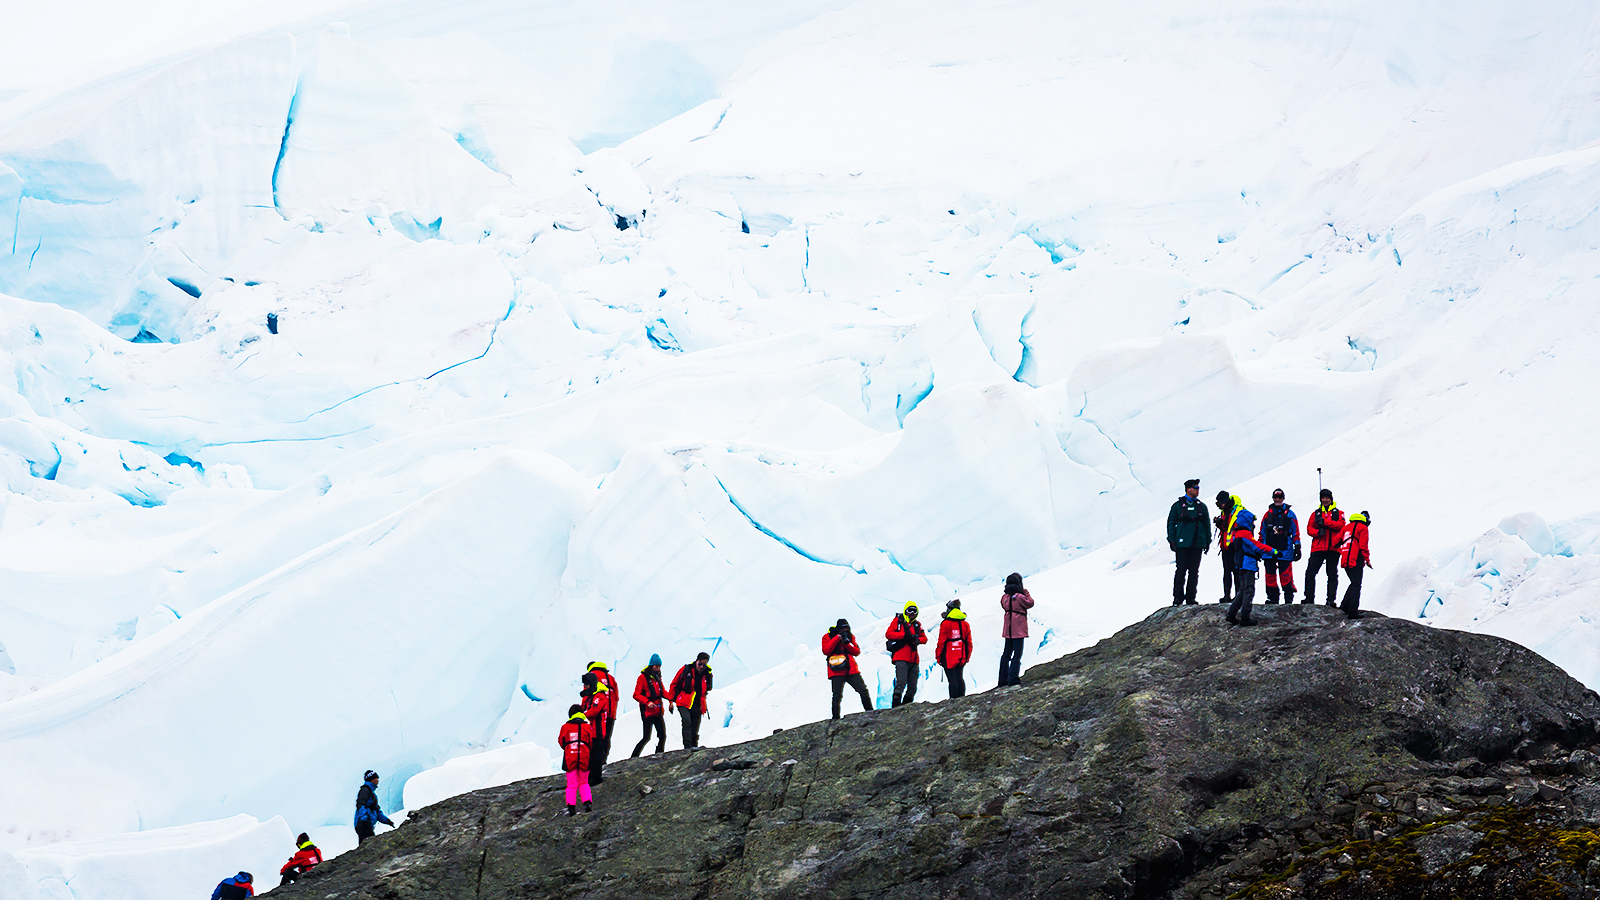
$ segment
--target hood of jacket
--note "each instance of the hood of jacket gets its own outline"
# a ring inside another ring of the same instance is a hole
[[[960,608],[944,611],[943,617],[951,620],[960,621],[964,620],[968,617]]]
[[[1234,520],[1235,528],[1249,531],[1253,530],[1255,519],[1254,515],[1249,509],[1239,508]]]

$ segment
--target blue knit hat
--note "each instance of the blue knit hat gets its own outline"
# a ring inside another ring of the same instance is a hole
[[[653,666],[657,666],[662,664],[662,658],[657,654],[653,653],[650,658],[648,665]]]

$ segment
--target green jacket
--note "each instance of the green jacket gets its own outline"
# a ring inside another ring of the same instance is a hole
[[[1167,541],[1175,548],[1188,548],[1193,547],[1210,548],[1210,526],[1205,503],[1196,498],[1191,498],[1184,494],[1172,505],[1167,522]]]

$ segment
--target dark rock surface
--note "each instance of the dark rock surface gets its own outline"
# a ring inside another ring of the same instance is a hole
[[[1258,628],[1227,627],[1219,606],[1164,609],[1091,648],[1029,669],[1023,686],[808,725],[737,747],[617,761],[596,793],[595,812],[565,819],[562,778],[537,779],[457,797],[414,812],[404,826],[315,869],[312,878],[274,893],[323,900],[431,900],[435,898],[1074,898],[1223,897],[1246,889],[1263,897],[1346,896],[1352,868],[1390,842],[1419,876],[1456,871],[1494,840],[1470,838],[1471,822],[1435,834],[1423,823],[1514,809],[1519,789],[1537,806],[1541,782],[1559,790],[1547,813],[1564,822],[1580,813],[1568,795],[1588,799],[1591,782],[1567,770],[1588,766],[1600,728],[1600,698],[1537,654],[1500,638],[1439,630],[1374,614],[1353,622],[1324,606],[1262,607]],[[1589,858],[1569,847],[1581,886]],[[1527,759],[1564,773],[1535,777]],[[819,685],[817,709],[826,710],[825,685]]]

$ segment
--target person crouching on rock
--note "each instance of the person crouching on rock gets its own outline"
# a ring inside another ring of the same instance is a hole
[[[1241,506],[1234,513],[1234,531],[1231,536],[1230,546],[1235,554],[1238,563],[1233,576],[1235,598],[1226,616],[1228,623],[1250,627],[1256,623],[1251,614],[1258,560],[1264,558],[1272,559],[1279,558],[1279,551],[1268,545],[1257,541],[1252,535],[1254,523],[1254,514]]]
[[[901,613],[892,620],[885,633],[887,649],[891,652],[895,671],[891,708],[913,702],[919,674],[919,654],[918,645],[927,643],[927,637],[917,617],[918,609],[915,602],[908,602]]]
[[[861,652],[847,620],[841,617],[834,627],[830,628],[821,641],[822,652],[826,658],[828,675],[832,692],[832,719],[839,719],[843,690],[847,685],[858,691],[864,711],[871,711],[873,707],[871,698],[860,673],[856,658]]]
[[[590,785],[597,786],[603,782],[603,770],[604,758],[598,750],[609,737],[607,730],[610,706],[609,689],[597,672],[589,671],[582,676],[584,687],[580,694],[581,709],[594,730],[585,767]]]
[[[566,816],[574,816],[577,811],[577,803],[582,800],[584,811],[590,813],[592,796],[588,772],[595,736],[594,726],[585,714],[583,705],[574,704],[569,707],[569,718],[559,731],[558,740],[563,752],[562,766],[566,774]]]
[[[240,900],[255,896],[253,885],[253,877],[250,872],[242,871],[233,876],[224,879],[216,886],[210,900]]]
[[[1341,607],[1348,619],[1360,619],[1359,606],[1364,568],[1371,568],[1368,544],[1368,531],[1371,517],[1365,510],[1350,516],[1339,546],[1341,566],[1349,582]]]
[[[709,663],[709,654],[701,651],[693,663],[682,666],[675,676],[669,692],[680,711],[682,719],[682,734],[685,749],[694,750],[699,748],[699,730],[701,719],[708,709],[707,695],[713,686],[713,673]]]
[[[972,654],[971,630],[966,615],[961,609],[959,599],[953,599],[947,603],[940,627],[935,654],[936,660],[946,673],[951,698],[963,697],[966,692],[964,677],[964,667]]]
[[[280,886],[292,883],[322,861],[322,854],[306,833],[301,833],[296,840],[297,850],[280,870],[281,877]]]
[[[643,735],[632,751],[631,758],[638,757],[648,742],[653,728],[658,738],[655,752],[659,754],[665,751],[666,735],[664,721],[664,707],[665,687],[661,679],[662,660],[659,654],[652,654],[648,665],[643,669],[637,679],[633,697],[639,704],[643,727]]]

